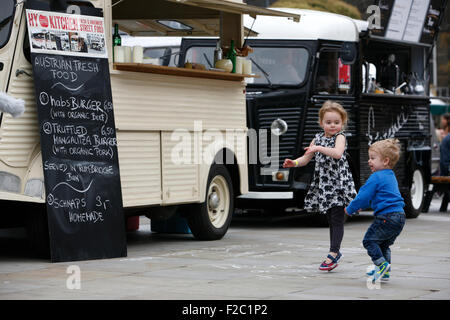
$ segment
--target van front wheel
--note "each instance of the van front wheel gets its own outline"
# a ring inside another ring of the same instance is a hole
[[[206,191],[206,198],[204,203],[193,206],[188,217],[188,225],[195,238],[202,240],[217,240],[222,238],[226,233],[230,224],[234,208],[234,202],[232,181],[229,173],[225,166],[221,165],[213,164],[210,169]]]
[[[29,245],[31,250],[37,257],[46,259],[50,258],[50,246],[49,233],[47,213],[45,205],[40,205],[36,206],[30,206],[26,213],[26,226],[28,237]]]

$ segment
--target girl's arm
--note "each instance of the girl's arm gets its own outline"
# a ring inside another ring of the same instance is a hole
[[[336,137],[335,147],[333,148],[326,147],[320,146],[312,146],[305,148],[307,150],[304,156],[308,154],[313,154],[316,152],[320,152],[325,155],[331,157],[335,159],[340,159],[342,156],[345,150],[346,139],[344,135],[341,134]]]
[[[299,167],[306,166],[314,156],[314,153],[305,154],[303,156],[293,160],[289,159],[286,159],[283,164],[283,168],[295,167]],[[305,148],[306,149],[310,148],[314,146],[314,139],[313,139],[309,147]]]

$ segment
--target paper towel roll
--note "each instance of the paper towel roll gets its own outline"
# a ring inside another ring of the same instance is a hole
[[[124,47],[120,46],[115,46],[114,49],[114,62],[118,63],[122,63],[125,62],[125,56]]]
[[[132,50],[131,50],[132,48],[128,46],[123,46],[124,50],[124,57],[125,57],[124,59],[126,63],[131,63],[132,61]]]
[[[248,75],[252,74],[252,61],[248,59],[245,59],[243,62],[243,74],[247,74]]]
[[[134,46],[133,49],[133,63],[142,63],[143,61],[143,47],[141,46]]]
[[[246,60],[242,57],[238,57],[240,56],[236,57],[236,62],[235,73],[242,74],[243,72],[243,61]]]

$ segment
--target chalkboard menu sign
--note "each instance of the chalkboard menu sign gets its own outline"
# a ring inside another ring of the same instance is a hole
[[[380,27],[372,29],[372,34],[378,36],[393,40],[400,41],[413,42],[427,44],[432,44],[439,27],[440,17],[445,11],[444,1],[440,0],[378,0],[374,2],[380,10],[381,19]]]
[[[114,117],[103,18],[99,17],[67,14],[27,9],[27,16],[40,132],[50,237],[51,261],[56,262],[119,257],[127,256],[126,241]]]

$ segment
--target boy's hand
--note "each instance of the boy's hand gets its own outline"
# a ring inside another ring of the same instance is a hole
[[[350,216],[352,215],[348,213],[346,208],[344,208],[345,214],[349,216]]]

